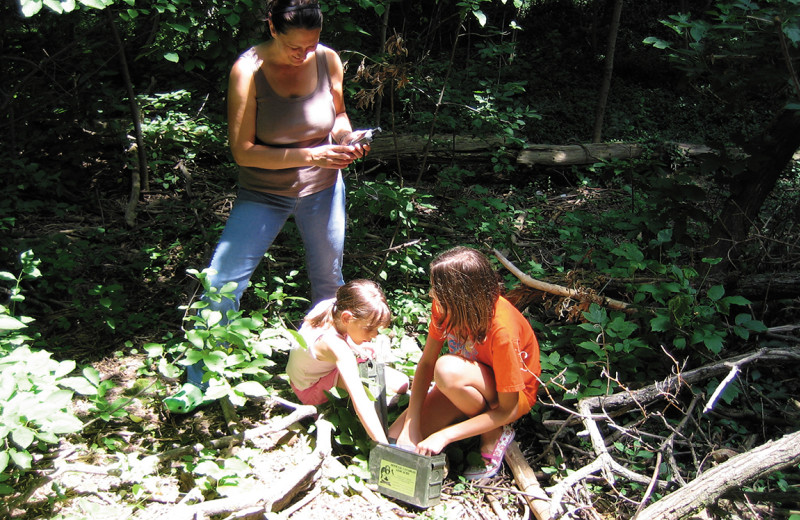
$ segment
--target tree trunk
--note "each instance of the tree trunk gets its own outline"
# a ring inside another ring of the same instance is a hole
[[[371,143],[371,151],[366,160],[386,161],[403,159],[417,160],[426,153],[429,160],[450,161],[455,157],[462,159],[468,158],[477,161],[489,161],[492,153],[502,146],[506,148],[509,157],[515,158],[518,165],[525,166],[545,165],[550,166],[566,166],[588,164],[614,159],[632,159],[642,157],[650,146],[646,144],[627,142],[572,144],[574,145],[542,144],[527,144],[521,147],[502,138],[493,136],[482,137],[435,134],[428,144],[428,138],[409,134],[396,134],[385,130]],[[723,152],[706,145],[674,142],[652,144],[656,155],[676,152],[686,159],[710,154],[719,155]],[[727,148],[723,153],[737,160],[746,161],[748,156],[740,149]]]
[[[455,155],[461,158],[471,157],[475,160],[489,161],[491,154],[501,146],[506,146],[511,156],[515,156],[518,164],[524,166],[544,165],[557,166],[566,166],[580,164],[591,164],[602,160],[639,158],[644,152],[645,146],[635,143],[611,143],[568,145],[534,144],[526,146],[524,150],[515,149],[501,138],[491,137],[486,138],[436,135],[432,137],[428,145],[428,138],[411,135],[399,135],[383,132],[372,143],[368,160],[389,161],[398,158],[411,160],[420,158],[426,153],[429,159],[451,161]],[[685,154],[694,156],[694,150],[684,149]],[[706,148],[697,148],[705,152]]]
[[[582,164],[590,164],[604,160],[613,159],[626,159],[640,157],[644,151],[644,146],[634,143],[594,143],[578,145],[530,145],[518,155],[517,163],[525,165],[558,165],[562,166]]]
[[[601,86],[599,100],[596,109],[592,142],[598,144],[601,140],[603,123],[613,72],[616,43],[620,22],[623,0],[615,0],[613,14],[608,36],[606,54],[604,61],[604,75]]]
[[[750,157],[746,161],[747,165],[743,173],[734,178],[731,188],[731,193],[711,231],[711,244],[703,254],[710,258],[723,258],[723,262],[716,265],[716,272],[726,272],[733,266],[737,256],[737,246],[746,239],[766,199],[775,187],[778,180],[800,146],[800,111],[784,109],[753,144]]]
[[[146,151],[141,126],[141,113],[135,95],[125,53],[125,49],[118,30],[109,10],[108,21],[118,48],[121,69],[129,100],[129,105],[136,138],[136,148],[139,166],[138,172],[131,172],[131,194],[125,212],[125,223],[130,227],[135,226],[136,208],[142,189],[149,190],[149,177]]]
[[[437,122],[439,110],[443,103],[444,94],[446,90],[449,77],[455,63],[455,54],[463,26],[465,15],[461,14],[452,45],[450,60],[448,64],[437,102],[435,106],[433,116],[431,122],[427,140],[423,148],[422,159],[420,169],[415,184],[419,183],[426,169],[428,156],[428,152],[433,140],[435,126]]]

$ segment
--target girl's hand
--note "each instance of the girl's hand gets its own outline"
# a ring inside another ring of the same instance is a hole
[[[416,445],[416,452],[421,455],[425,455],[429,456],[438,454],[449,444],[449,440],[441,431],[432,434],[421,442]]]
[[[365,359],[375,359],[376,356],[374,347],[370,344],[362,344],[355,349],[355,352],[358,358]]]
[[[408,448],[415,452],[417,444],[420,440],[419,435],[412,432],[410,426],[407,424],[403,426],[403,427],[396,440],[396,445],[400,447]]]
[[[356,152],[355,147],[342,145],[324,145],[311,149],[311,156],[312,164],[323,168],[338,169],[344,169],[360,156]]]

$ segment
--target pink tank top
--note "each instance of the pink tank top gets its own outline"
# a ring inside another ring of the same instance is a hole
[[[241,56],[254,60],[254,76],[257,106],[256,121],[256,144],[287,148],[313,147],[332,143],[330,136],[336,117],[325,50],[318,47],[315,54],[317,69],[317,87],[312,93],[304,97],[288,98],[277,95],[273,90],[260,67],[255,66],[258,59],[253,47]],[[273,169],[240,166],[239,177],[239,186],[249,190],[293,197],[305,196],[327,189],[336,182],[339,170],[310,166],[297,168]]]

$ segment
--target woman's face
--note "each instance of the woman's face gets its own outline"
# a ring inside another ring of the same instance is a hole
[[[288,65],[295,66],[299,66],[305,63],[315,51],[320,39],[321,29],[307,29],[299,28],[291,29],[285,33],[276,33],[270,24],[272,35],[278,46],[278,50],[285,59]]]

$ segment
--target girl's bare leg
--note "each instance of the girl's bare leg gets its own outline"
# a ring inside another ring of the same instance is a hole
[[[420,433],[424,438],[450,425],[476,415],[498,404],[493,372],[488,366],[453,355],[448,354],[437,359],[434,374],[434,386],[426,396],[422,409],[422,415],[425,419],[420,425]],[[499,429],[482,434],[481,447],[491,450],[503,430]],[[406,412],[404,412],[390,428],[389,437],[396,438],[402,429]]]
[[[497,405],[497,395],[494,374],[491,368],[478,362],[470,361],[455,355],[445,355],[437,360],[434,381],[444,396],[466,417],[472,417]],[[491,452],[502,433],[502,428],[496,428],[481,435],[481,452]]]
[[[496,406],[497,400],[494,374],[488,366],[453,355],[444,355],[438,359],[435,367],[434,380],[437,388],[464,414],[469,417],[477,415],[487,409]]]
[[[440,430],[460,420],[464,420],[467,417],[445,396],[434,386],[426,396],[422,408],[422,415],[424,418],[420,425],[420,434],[424,438],[435,432]],[[389,438],[397,438],[400,434],[404,424],[407,411],[404,411],[393,424],[389,427]]]
[[[407,392],[409,387],[409,377],[405,374],[397,370],[390,367],[385,367],[384,373],[387,391],[393,394],[403,394]]]

